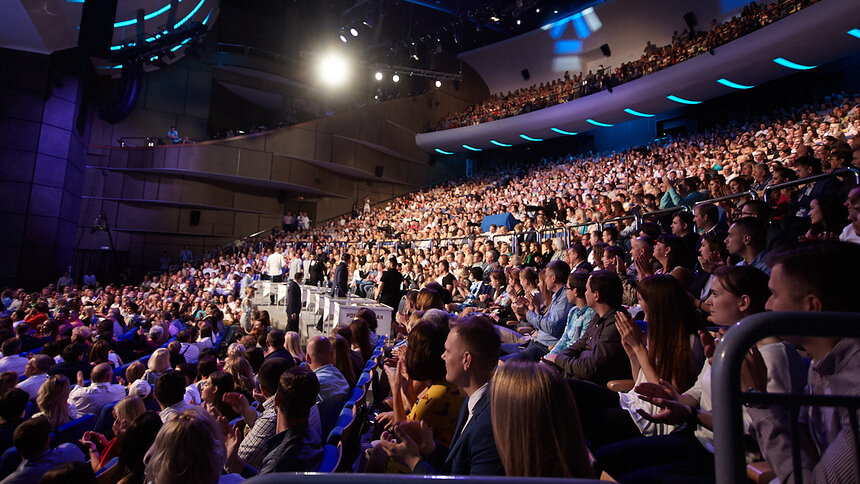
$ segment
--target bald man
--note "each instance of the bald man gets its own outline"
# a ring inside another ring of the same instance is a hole
[[[78,384],[69,394],[68,402],[76,406],[79,414],[98,414],[106,404],[116,402],[126,396],[125,386],[111,383],[113,368],[109,363],[103,363],[95,366],[91,373],[92,380],[89,386],[84,386],[83,375],[78,371]]]
[[[323,435],[327,436],[334,427],[340,412],[349,395],[349,384],[339,370],[332,364],[333,358],[332,346],[330,340],[324,336],[318,336],[311,339],[307,344],[306,361],[307,365],[316,375],[320,385],[317,404],[319,409]]]

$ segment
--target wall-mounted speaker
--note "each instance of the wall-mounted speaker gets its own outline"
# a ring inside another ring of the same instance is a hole
[[[523,69],[521,72],[521,74],[524,80],[529,80],[530,78],[530,73],[528,69]]]
[[[113,36],[113,31],[118,0],[86,0],[82,6],[78,45],[84,54],[89,56],[107,58],[110,53],[110,47]]]
[[[201,212],[197,210],[193,210],[190,212],[190,216],[189,223],[191,226],[195,226],[199,225],[200,221]]]
[[[611,52],[610,48],[608,44],[603,44],[599,47],[602,53],[605,57],[609,57],[611,56]]]
[[[375,168],[374,172],[376,177],[380,177],[380,179],[383,175],[384,167],[379,165],[378,164]]]

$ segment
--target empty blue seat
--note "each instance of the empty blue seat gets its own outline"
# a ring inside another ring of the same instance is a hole
[[[341,450],[341,446],[339,443],[336,445],[326,445],[324,448],[324,452],[322,460],[317,472],[324,473],[330,473],[335,471],[339,465]]]
[[[117,403],[116,401],[105,405],[101,410],[94,424],[93,429],[94,431],[102,434],[109,438],[109,432],[112,436],[112,428],[115,418],[114,420],[113,410]]]
[[[97,417],[93,414],[87,414],[83,416],[59,427],[56,431],[52,441],[52,448],[60,444],[70,442],[77,442],[83,435],[87,431],[92,430]]]

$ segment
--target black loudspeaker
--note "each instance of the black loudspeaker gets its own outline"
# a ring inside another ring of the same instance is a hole
[[[529,80],[530,78],[530,74],[528,69],[523,69],[521,72],[521,74],[524,80]]]
[[[375,165],[375,170],[374,172],[376,177],[380,177],[380,179],[383,175],[384,166],[377,165],[376,167]]]
[[[143,71],[143,67],[138,63],[133,63],[128,65],[123,66],[120,79],[113,80],[111,89],[106,106],[99,111],[101,118],[106,121],[112,124],[118,123],[127,117],[134,109],[140,94]]]
[[[281,190],[279,190],[277,194],[277,202],[278,204],[282,204],[286,203],[287,195],[285,191]]]
[[[605,57],[609,57],[611,56],[611,52],[610,48],[608,44],[603,44],[599,47],[602,53]]]
[[[78,45],[85,55],[104,58],[109,57],[118,0],[85,0],[81,15]]]
[[[189,222],[191,226],[195,226],[199,225],[201,212],[197,210],[192,210],[190,213],[190,218]]]
[[[683,17],[684,20],[687,26],[692,30],[697,24],[697,20],[695,14],[692,12],[687,12]]]

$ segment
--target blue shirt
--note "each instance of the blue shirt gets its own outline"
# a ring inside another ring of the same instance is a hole
[[[526,319],[530,325],[539,331],[534,340],[539,343],[549,346],[555,345],[562,336],[567,322],[567,316],[572,304],[567,299],[564,286],[552,296],[549,307],[544,315],[540,315],[530,310],[526,315]]]
[[[48,450],[43,454],[33,459],[23,461],[15,471],[3,480],[3,484],[31,484],[39,481],[46,472],[68,462],[85,462],[85,457],[82,451],[72,443],[64,443],[53,449]]]
[[[594,319],[595,313],[589,306],[585,306],[581,309],[574,305],[570,309],[567,318],[567,324],[565,328],[563,336],[559,340],[549,354],[556,354],[560,353],[574,342],[582,337],[592,320]]]
[[[771,272],[771,268],[767,265],[766,260],[769,251],[763,250],[758,253],[750,264],[747,264],[745,260],[741,260],[737,265],[742,266],[748,265],[755,268],[760,270],[769,275]]]

